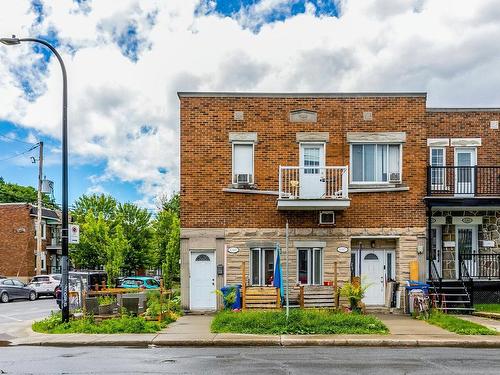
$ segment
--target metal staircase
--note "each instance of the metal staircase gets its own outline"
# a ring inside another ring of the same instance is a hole
[[[435,309],[440,310],[446,313],[450,313],[469,314],[475,311],[473,304],[473,280],[469,274],[466,266],[462,259],[460,259],[461,265],[461,277],[456,280],[443,280],[439,274],[439,273],[433,261],[432,264],[432,270],[428,283],[430,285],[429,290],[429,296],[433,304]]]

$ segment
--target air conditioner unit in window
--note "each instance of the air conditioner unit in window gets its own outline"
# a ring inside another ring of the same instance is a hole
[[[389,182],[393,182],[396,183],[401,181],[401,178],[400,173],[390,173],[389,176]]]
[[[241,185],[251,184],[253,182],[252,179],[252,175],[250,174],[236,174],[235,177],[235,181],[238,185],[242,184]]]
[[[320,214],[320,224],[334,224],[335,222],[335,215],[334,211],[321,211]]]

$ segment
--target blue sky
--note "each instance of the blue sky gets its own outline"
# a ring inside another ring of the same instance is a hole
[[[66,62],[69,80],[70,171],[70,201],[87,192],[112,192],[120,201],[132,201],[152,209],[157,196],[179,190],[179,103],[176,91],[255,91],[284,92],[427,91],[429,106],[500,107],[500,49],[491,48],[500,38],[497,0],[474,2],[463,0],[288,0],[128,0],[112,1],[58,0],[56,8],[54,0],[1,0],[10,3],[0,14],[0,36],[39,36],[55,44]],[[46,176],[55,181],[56,200],[60,201],[61,76],[57,61],[44,49],[34,45],[0,46],[0,133],[24,142],[44,141],[46,145]],[[37,168],[28,158],[37,151],[7,160],[2,160],[27,149],[30,145],[0,138],[0,175],[9,181],[36,186]]]

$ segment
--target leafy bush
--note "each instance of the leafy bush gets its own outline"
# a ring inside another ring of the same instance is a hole
[[[149,317],[155,318],[159,316],[161,312],[165,319],[173,319],[174,322],[180,314],[180,296],[175,296],[169,299],[167,297],[163,297],[163,301],[160,300],[160,291],[149,291],[147,295],[147,309],[145,315]]]
[[[369,288],[371,284],[357,283],[345,282],[341,288],[340,292],[340,296],[348,298],[350,306],[353,311],[359,311],[359,304],[364,297],[367,289]]]
[[[309,310],[299,309],[290,310],[290,315],[287,322],[286,315],[283,311],[244,311],[240,312],[226,311],[219,312],[212,322],[211,328],[214,333],[241,333],[264,334],[376,334],[384,334],[388,332],[387,327],[378,319],[374,317],[352,313],[348,314],[327,309],[313,309]]]
[[[59,334],[70,333],[87,333],[102,334],[125,333],[154,333],[160,330],[173,320],[166,321],[161,323],[152,321],[147,321],[141,317],[131,316],[125,314],[118,318],[104,320],[97,322],[91,317],[86,317],[79,319],[72,319],[67,323],[62,323],[61,318],[61,313],[56,313],[45,319],[33,323],[32,328],[34,332]]]
[[[103,296],[98,296],[97,299],[99,306],[109,305],[116,304],[117,302],[116,297],[112,296],[105,295]]]

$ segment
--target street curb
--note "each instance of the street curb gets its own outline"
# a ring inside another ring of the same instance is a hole
[[[475,312],[471,315],[486,318],[497,319],[495,320],[500,320],[500,315],[499,313],[483,312]]]
[[[236,340],[228,338],[216,338],[208,340],[184,340],[180,339],[166,340],[115,340],[103,340],[96,338],[79,341],[60,340],[48,341],[41,341],[11,342],[9,346],[35,346],[58,347],[81,347],[85,346],[100,347],[182,347],[275,347],[301,347],[314,346],[333,347],[337,346],[358,347],[395,347],[404,348],[427,347],[495,348],[500,348],[500,340],[492,340],[482,339],[477,336],[470,336],[471,340],[445,339],[434,338],[428,339],[412,339],[368,338],[326,338],[318,339],[298,336],[293,338],[276,336],[273,340],[254,338],[240,338]]]

